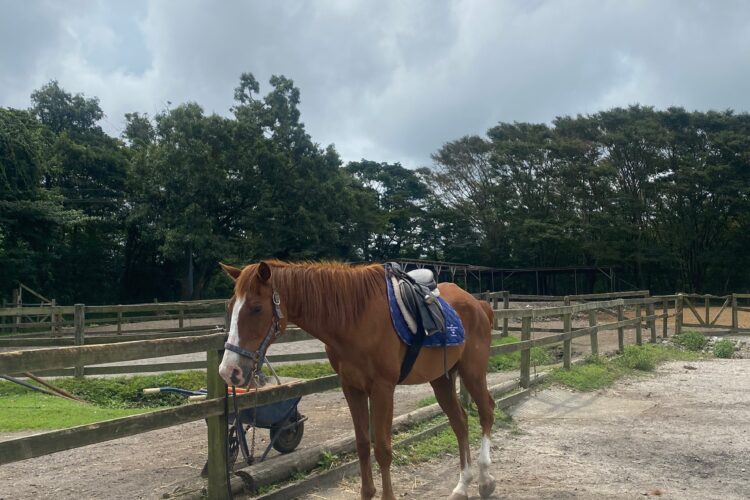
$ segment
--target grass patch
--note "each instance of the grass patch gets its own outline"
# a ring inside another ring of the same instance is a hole
[[[27,430],[44,430],[59,429],[127,416],[148,411],[144,409],[122,409],[104,408],[28,391],[26,394],[14,394],[3,397],[0,406],[0,432],[7,432]]]
[[[148,376],[114,377],[110,378],[87,378],[83,379],[69,378],[59,378],[54,380],[54,385],[62,388],[88,402],[103,408],[123,409],[154,408],[179,405],[186,402],[186,398],[172,394],[143,395],[142,389],[150,387],[172,386],[195,390],[206,386],[206,373],[201,371],[191,371],[187,372],[170,373]],[[9,382],[5,382],[0,385],[0,397],[31,393],[30,390]]]
[[[515,370],[520,368],[521,351],[515,351],[515,352],[491,356],[488,363],[488,371],[493,372]],[[538,366],[552,364],[554,360],[547,350],[539,347],[534,347],[530,349],[531,366]],[[521,341],[518,337],[511,336],[493,339],[492,345],[502,345]]]
[[[573,365],[569,371],[562,368],[553,369],[550,375],[550,380],[565,386],[581,391],[592,391],[610,385],[618,378],[622,375],[618,367],[609,362],[600,358],[591,358],[586,362],[581,364]]]
[[[182,404],[186,402],[186,398],[171,394],[143,395],[142,390],[147,387],[173,386],[197,389],[205,386],[205,373],[198,371],[192,372],[170,373],[154,376],[146,376],[78,379],[72,378],[59,378],[54,380],[54,384],[83,399],[87,404],[45,395],[7,381],[0,382],[0,431],[59,429],[142,413],[151,409]]]
[[[311,379],[334,374],[335,372],[328,361],[323,362],[307,363],[274,366],[276,373],[281,377],[290,377],[304,379]],[[271,374],[267,367],[264,367],[264,373],[269,376],[271,376]]]
[[[445,428],[435,435],[403,448],[396,448],[397,443],[405,438],[413,435],[446,421],[448,419],[443,415],[434,418],[410,428],[406,431],[398,434],[398,440],[394,440],[393,460],[396,465],[401,465],[421,463],[446,454],[458,454],[458,447],[456,437],[450,427]],[[473,407],[469,414],[469,434],[470,444],[474,445],[478,443],[481,437],[481,429],[476,411]],[[495,409],[495,428],[505,428],[512,427],[510,416],[499,409]]]
[[[634,375],[654,370],[659,363],[672,360],[692,361],[701,358],[698,353],[687,351],[672,347],[649,344],[639,346],[627,346],[623,355],[612,360],[597,356],[591,356],[584,363],[573,365],[569,371],[562,368],[554,369],[550,374],[550,381],[581,391],[593,391],[611,385],[619,378],[628,375]]]
[[[432,405],[433,404],[437,403],[436,397],[434,396],[429,396],[418,401],[417,404],[417,408],[420,408]]]

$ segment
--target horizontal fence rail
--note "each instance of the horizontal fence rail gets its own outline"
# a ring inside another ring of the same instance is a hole
[[[138,309],[147,305],[125,306],[77,306],[73,308],[75,335],[64,337],[3,339],[18,342],[50,341],[73,342],[77,345],[0,353],[0,374],[17,374],[25,372],[86,375],[184,369],[207,369],[209,393],[207,401],[57,431],[47,432],[0,442],[0,464],[16,461],[202,419],[207,419],[209,424],[209,495],[226,487],[226,477],[219,473],[227,467],[219,430],[226,425],[223,415],[224,385],[218,375],[218,366],[226,332],[213,329],[197,330],[184,334],[179,330],[154,332],[159,338],[151,338],[147,334],[103,335],[92,332],[85,336],[85,312],[110,314],[122,307],[137,307],[127,312],[140,314],[154,309]],[[662,321],[661,338],[668,337],[667,319],[675,317],[674,332],[681,333],[686,312],[700,314],[694,304],[695,296],[686,294],[651,297],[647,290],[617,294],[592,294],[567,297],[566,305],[550,307],[509,308],[511,293],[481,295],[493,305],[494,326],[504,325],[492,334],[495,339],[507,335],[510,329],[520,331],[520,341],[490,347],[492,355],[521,352],[518,384],[523,388],[529,387],[531,374],[530,349],[563,344],[563,367],[571,368],[572,340],[583,337],[590,337],[591,353],[598,354],[600,334],[617,330],[619,351],[625,348],[625,329],[635,330],[635,343],[642,344],[646,332],[649,342],[657,342],[657,322]],[[257,392],[257,404],[263,405],[299,396],[308,395],[337,388],[340,384],[338,376],[333,375],[264,390]],[[750,309],[739,307],[738,300],[750,300],[750,294],[733,294],[728,296],[699,296],[705,301],[724,301],[717,315],[703,323],[714,324],[726,309],[732,312],[731,331],[738,331],[737,312]],[[205,352],[207,360],[122,366],[85,366],[195,353]],[[304,361],[328,358],[323,351],[269,355],[270,361]],[[309,340],[314,338],[299,328],[291,327],[277,340],[279,344]],[[237,397],[238,407],[245,408],[256,404],[255,392]],[[562,319],[563,328],[534,327],[534,321],[543,322],[551,318]],[[194,311],[187,303],[158,304],[160,311],[173,311],[176,305],[184,311]],[[587,318],[589,326],[573,327],[573,318]],[[208,304],[223,310],[223,300]],[[509,326],[508,320],[520,322],[520,326]],[[613,318],[601,323],[598,315]],[[549,334],[532,338],[532,332]],[[589,303],[592,298],[608,299]],[[634,313],[634,317],[626,317],[626,311]]]

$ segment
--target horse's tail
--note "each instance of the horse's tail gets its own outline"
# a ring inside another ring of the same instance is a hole
[[[480,300],[480,304],[483,310],[487,316],[489,320],[490,328],[491,330],[494,323],[494,313],[492,308],[489,302],[482,300]]]

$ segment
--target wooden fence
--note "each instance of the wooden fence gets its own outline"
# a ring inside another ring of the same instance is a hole
[[[123,336],[118,344],[79,345],[0,353],[0,373],[46,372],[100,364],[202,352],[206,353],[208,399],[203,402],[61,430],[42,433],[0,442],[0,465],[197,420],[207,419],[209,467],[208,493],[210,498],[221,498],[226,490],[225,417],[223,413],[224,384],[217,372],[225,336],[223,332],[156,339],[130,340]],[[637,345],[643,343],[643,326],[649,331],[649,341],[657,342],[657,321],[663,321],[662,337],[667,335],[667,319],[679,313],[680,296],[627,298],[542,308],[495,309],[495,322],[507,320],[521,321],[521,341],[491,347],[492,355],[521,351],[521,359],[518,383],[522,389],[531,385],[531,347],[562,345],[564,368],[570,368],[572,361],[572,340],[581,337],[589,337],[592,353],[598,353],[600,334],[617,330],[619,350],[625,349],[625,329],[635,329]],[[337,388],[340,384],[337,376],[333,375],[307,381],[299,382],[260,392],[256,401],[254,393],[238,396],[238,406],[243,409],[256,404],[268,404],[294,397],[308,395]],[[562,319],[563,328],[541,330],[532,326],[535,321],[542,322],[555,318]],[[279,341],[296,341],[312,338],[300,330],[293,330],[284,334]],[[304,355],[287,355],[284,359],[325,358],[325,353],[304,353]],[[573,329],[573,319],[582,316],[588,320],[588,326]],[[615,321],[600,324],[598,317],[602,315],[615,317]],[[554,334],[532,338],[532,331]],[[626,319],[626,311],[635,310],[634,317]],[[662,308],[661,314],[656,314],[655,309],[660,304]],[[493,338],[501,337],[503,332],[494,332]],[[82,373],[91,373],[87,367]],[[464,400],[469,396],[462,394]]]

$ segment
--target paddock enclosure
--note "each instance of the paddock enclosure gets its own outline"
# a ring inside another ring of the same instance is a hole
[[[138,454],[148,467],[159,468],[158,457],[168,455],[173,443],[188,428],[201,452],[187,460],[195,459],[197,469],[208,453],[210,477],[205,485],[195,480],[186,488],[167,473],[158,484],[144,491],[142,498],[161,496],[199,496],[203,486],[210,498],[221,498],[226,491],[224,444],[223,383],[217,373],[224,340],[224,300],[124,306],[56,306],[5,308],[0,311],[0,346],[9,352],[0,353],[0,373],[10,375],[28,372],[48,376],[77,376],[165,371],[206,368],[209,394],[207,401],[78,427],[23,436],[0,436],[0,498],[23,498],[23,491],[7,492],[3,489],[22,487],[30,481],[35,484],[34,497],[53,496],[67,498],[65,490],[55,490],[55,478],[39,474],[28,476],[48,455],[60,452],[79,464],[77,469],[60,467],[74,478],[84,463],[87,475],[96,474],[98,464],[85,462],[86,452],[106,445],[110,459],[101,465],[108,470],[118,469],[117,442],[141,438],[137,446],[127,445],[128,455]],[[647,291],[576,296],[519,296],[501,292],[479,294],[494,305],[494,339],[520,331],[520,341],[491,347],[493,355],[520,351],[521,362],[519,371],[490,374],[489,381],[501,407],[510,407],[533,397],[533,386],[545,377],[531,365],[531,347],[556,346],[566,369],[582,354],[619,351],[627,344],[653,342],[692,326],[716,334],[740,334],[750,330],[750,295],[735,294],[722,297],[682,294],[651,297]],[[257,405],[305,395],[303,411],[311,420],[300,450],[242,469],[242,476],[232,477],[232,489],[251,491],[316,467],[322,452],[343,453],[354,451],[353,433],[341,392],[337,375],[296,382],[258,394]],[[300,329],[290,327],[268,354],[272,362],[296,362],[326,358],[319,345]],[[436,404],[416,410],[412,402],[430,392],[429,386],[397,392],[395,431],[441,413]],[[127,492],[127,483],[142,486],[137,470],[104,487],[110,498],[119,498],[117,491]],[[257,403],[250,394],[237,397],[241,409]],[[346,463],[330,477],[339,479],[353,468]],[[178,361],[143,362],[163,357],[178,357]],[[499,477],[498,496],[507,490],[507,484]],[[496,467],[503,466],[504,452],[499,451]],[[189,466],[180,477],[197,475]],[[413,439],[432,434],[436,429],[427,429]],[[287,496],[305,493],[299,490],[286,490]],[[301,352],[295,345],[311,346]],[[93,444],[87,451],[74,449]],[[150,475],[149,480],[160,481],[159,476]],[[315,422],[316,414],[326,422]],[[461,390],[465,403],[468,396]]]

